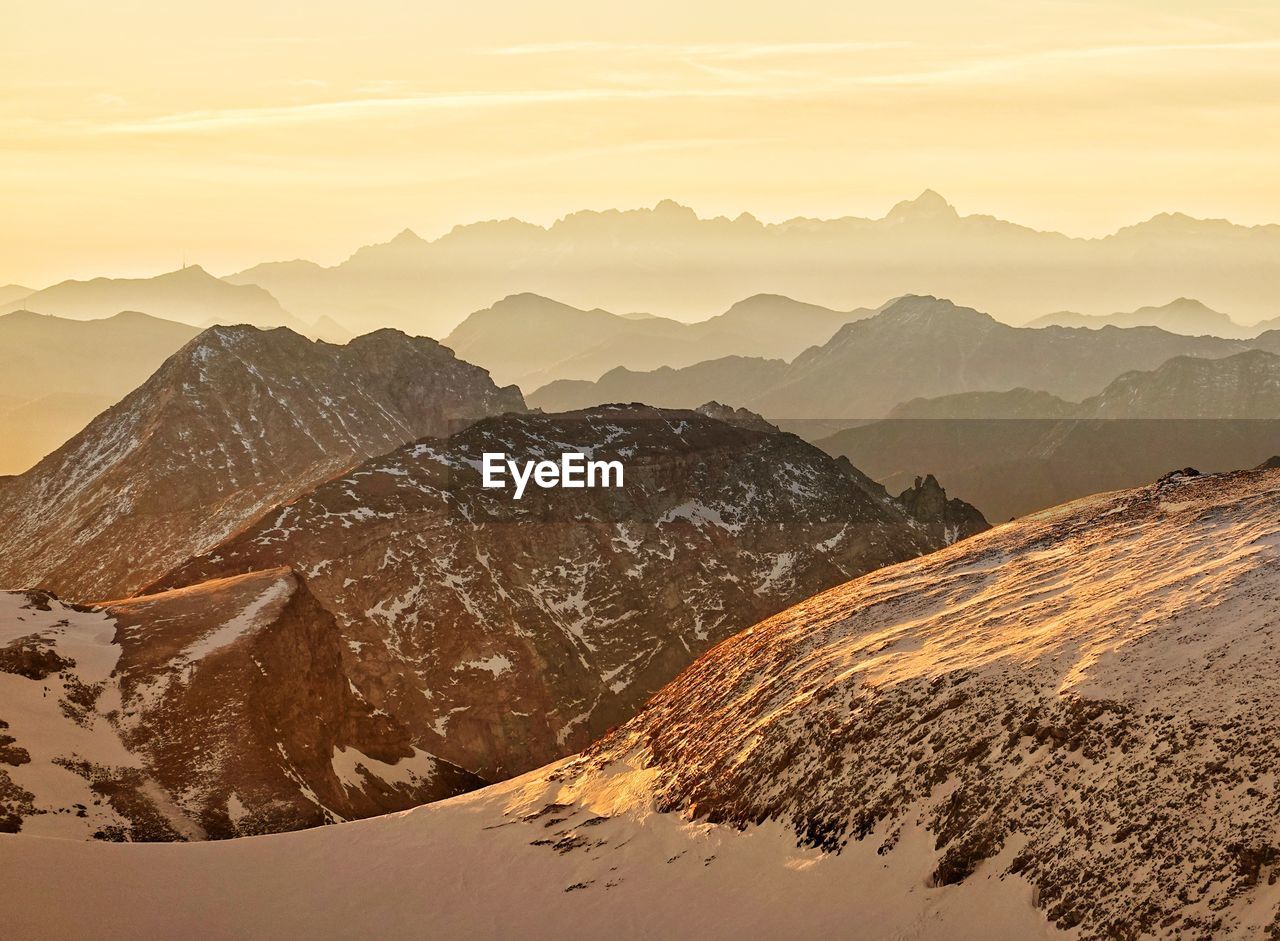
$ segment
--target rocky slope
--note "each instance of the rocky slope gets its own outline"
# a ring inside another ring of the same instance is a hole
[[[746,406],[770,418],[879,418],[909,399],[1025,387],[1075,401],[1097,393],[1123,372],[1154,368],[1175,356],[1223,357],[1255,348],[1280,352],[1280,332],[1267,333],[1251,341],[1182,336],[1151,327],[1094,329],[1051,327],[1036,329],[1009,327],[978,311],[932,297],[906,296],[885,306],[880,314],[844,325],[827,343],[807,350],[789,363],[746,359],[710,361],[683,369],[636,373],[616,369],[593,383],[556,382],[533,392],[528,401],[544,408],[580,407],[598,401],[663,396],[663,405],[688,406],[713,398]]]
[[[810,346],[823,343],[844,323],[871,315],[871,310],[837,311],[775,295],[759,295],[740,301],[721,314],[692,324],[655,316],[626,317],[599,310],[583,311],[536,295],[525,294],[508,297],[489,308],[471,314],[442,341],[461,356],[490,370],[497,381],[518,383],[522,388],[533,389],[559,379],[594,380],[615,367],[637,370],[684,366],[726,356],[792,358]]]
[[[360,695],[413,731],[415,745],[493,781],[579,749],[622,720],[701,651],[744,626],[814,592],[875,568],[948,544],[987,525],[973,509],[949,500],[931,479],[897,501],[848,465],[789,435],[715,420],[695,413],[617,405],[569,415],[512,415],[480,422],[445,441],[421,441],[370,461],[276,511],[157,583],[165,588],[284,565],[304,573],[318,602],[336,616],[346,641],[346,666]],[[481,488],[478,471],[482,452],[503,452],[519,460],[557,457],[566,449],[625,464],[622,489],[530,489],[516,502],[511,491]]]
[[[1071,504],[870,575],[812,598],[716,646],[664,689],[641,714],[588,752],[515,781],[404,814],[303,833],[209,846],[108,846],[15,838],[0,841],[10,922],[45,937],[122,937],[202,931],[231,938],[268,928],[280,937],[421,936],[420,886],[446,882],[454,891],[432,895],[431,924],[442,935],[652,937],[655,924],[707,938],[845,936],[852,928],[870,941],[1269,937],[1278,923],[1275,838],[1277,693],[1280,544],[1280,471],[1205,478],[1172,476],[1156,485]],[[98,914],[92,926],[57,901],[72,892]]]
[[[0,831],[104,840],[190,840],[274,832],[376,814],[476,787],[478,780],[411,747],[404,729],[369,705],[352,689],[343,669],[342,643],[337,626],[291,571],[278,569],[96,608],[67,605],[44,593],[0,593]]]
[[[518,389],[496,387],[483,370],[461,361],[435,341],[382,330],[339,346],[309,341],[284,328],[264,332],[250,327],[215,327],[205,331],[168,359],[144,384],[92,421],[82,432],[23,475],[0,480],[0,584],[8,588],[49,588],[65,599],[94,600],[122,596],[243,527],[268,508],[350,468],[359,461],[425,435],[448,433],[462,421],[524,407]]]

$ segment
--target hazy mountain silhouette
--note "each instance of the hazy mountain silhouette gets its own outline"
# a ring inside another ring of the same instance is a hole
[[[0,306],[9,305],[33,293],[35,290],[21,285],[11,284],[9,285],[0,286]]]
[[[198,333],[196,328],[134,312],[125,312],[99,320],[71,320],[22,310],[0,316],[0,474],[14,474],[26,470],[85,426],[91,418],[141,384],[171,354]]]
[[[790,363],[741,358],[716,360],[681,369],[639,373],[615,369],[595,383],[556,381],[528,395],[531,404],[550,409],[581,407],[603,401],[648,401],[647,396],[662,396],[665,405],[686,407],[710,399],[748,407],[771,419],[884,417],[897,405],[915,398],[1026,387],[1077,401],[1096,393],[1119,374],[1135,369],[1151,369],[1179,354],[1218,358],[1256,347],[1280,351],[1280,331],[1249,341],[1183,336],[1152,327],[1088,329],[1056,327],[1015,329],[985,314],[932,297],[906,296],[886,305],[879,314],[842,326],[827,343],[806,350]]]
[[[792,358],[807,347],[825,342],[842,324],[873,314],[874,310],[836,311],[774,295],[760,295],[738,302],[721,315],[691,324],[649,314],[616,315],[599,309],[584,311],[537,295],[523,294],[508,297],[484,310],[472,314],[442,341],[459,355],[490,370],[496,381],[517,383],[532,390],[557,379],[595,379],[614,367],[648,371],[663,366],[680,367],[729,355]]]
[[[1065,311],[1045,315],[1026,323],[1029,327],[1058,326],[1099,328],[1109,325],[1120,327],[1155,326],[1173,333],[1194,336],[1210,335],[1227,338],[1245,338],[1255,336],[1271,327],[1265,322],[1251,326],[1239,325],[1229,315],[1212,310],[1199,301],[1188,298],[1179,298],[1164,305],[1143,307],[1133,311],[1102,315],[1088,315]]]
[[[1239,226],[1223,220],[1197,220],[1181,214],[1162,214],[1102,238],[1087,239],[1040,231],[985,215],[960,215],[938,193],[930,191],[898,204],[884,218],[793,219],[770,225],[751,216],[699,218],[694,211],[667,200],[647,209],[574,212],[546,227],[510,219],[463,225],[432,241],[407,231],[388,242],[359,249],[346,262],[327,268],[305,261],[261,264],[227,277],[231,282],[264,286],[290,310],[309,320],[327,313],[359,330],[385,324],[441,336],[498,296],[530,292],[557,299],[577,308],[656,312],[684,321],[699,320],[745,296],[768,293],[802,298],[835,309],[874,305],[885,297],[924,292],[962,298],[1006,321],[1019,324],[1045,311],[1046,304],[1092,313],[1139,307],[1159,296],[1196,297],[1247,322],[1277,316],[1274,286],[1280,276],[1280,225]]]
[[[150,278],[96,278],[88,281],[68,280],[0,305],[0,312],[24,309],[71,319],[96,319],[108,317],[122,311],[141,311],[154,316],[195,326],[247,324],[264,328],[286,326],[305,335],[318,335],[317,330],[288,312],[265,290],[253,285],[237,285],[212,276],[197,264]]]

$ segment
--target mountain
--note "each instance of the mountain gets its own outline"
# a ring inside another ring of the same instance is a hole
[[[71,320],[22,310],[0,316],[0,474],[22,472],[80,430],[91,418],[139,385],[170,355],[199,332],[193,327],[129,311],[99,320]]]
[[[848,428],[816,443],[831,453],[846,456],[871,476],[890,487],[903,486],[915,476],[932,470],[953,494],[975,505],[991,519],[1007,519],[1092,493],[1130,487],[1172,466],[1193,466],[1213,472],[1255,466],[1280,448],[1280,356],[1259,349],[1217,359],[1177,356],[1152,371],[1121,374],[1100,393],[1077,404],[1021,388],[1002,393],[965,394],[903,403],[887,420]]]
[[[1175,357],[1151,372],[1134,371],[1120,376],[1106,387],[1101,394],[1082,403],[1077,412],[1084,416],[1102,418],[1181,418],[1280,419],[1280,356],[1260,349],[1218,359],[1207,360],[1183,356]]]
[[[751,426],[740,414],[732,425],[691,411],[665,411],[643,406],[612,406],[563,415],[509,415],[482,420],[445,440],[422,440],[371,460],[267,515],[147,588],[169,589],[283,566],[305,574],[308,589],[341,626],[346,668],[355,687],[369,703],[413,732],[413,745],[490,781],[506,778],[577,750],[633,714],[653,692],[710,645],[757,620],[851,576],[940,547],[986,527],[979,513],[947,497],[932,479],[896,499],[847,464],[790,435]],[[530,489],[517,501],[510,490],[485,489],[479,477],[483,452],[554,461],[566,450],[624,464],[623,488]]]
[[[640,371],[666,366],[679,367],[730,355],[792,358],[811,345],[824,343],[843,323],[873,314],[870,310],[836,311],[783,297],[760,295],[738,302],[721,315],[690,324],[651,315],[621,316],[598,310],[584,311],[532,294],[511,296],[486,309],[472,314],[442,341],[463,357],[489,369],[498,381],[510,381],[532,389],[559,379],[595,379],[617,366]]]
[[[121,597],[228,536],[269,509],[368,458],[425,435],[446,433],[460,422],[524,407],[518,389],[496,387],[483,370],[459,360],[435,341],[383,330],[338,346],[307,340],[283,327],[269,331],[243,326],[208,328],[167,359],[145,383],[96,418],[80,433],[21,476],[0,479],[0,583],[10,588],[45,588],[77,601]]]
[[[1254,336],[1266,329],[1263,325],[1251,328],[1237,323],[1228,315],[1211,309],[1199,301],[1183,297],[1162,306],[1146,306],[1133,311],[1102,315],[1089,315],[1063,311],[1042,316],[1027,323],[1028,327],[1060,326],[1099,329],[1108,325],[1124,328],[1142,326],[1155,326],[1172,333],[1193,336],[1209,335],[1227,338],[1245,338]]]
[[[0,286],[0,305],[9,305],[35,292],[33,289],[20,285],[10,284]]]
[[[0,831],[78,839],[146,841],[222,838],[298,828],[377,814],[474,788],[482,782],[411,747],[403,728],[376,711],[351,688],[342,667],[342,641],[337,623],[311,597],[302,578],[280,568],[97,608],[67,605],[42,592],[0,594]]]
[[[1102,238],[1073,238],[981,215],[962,215],[936,192],[901,202],[882,218],[793,219],[769,224],[750,216],[704,218],[669,199],[645,209],[574,212],[545,227],[509,218],[459,226],[431,241],[407,231],[386,243],[362,247],[343,263],[327,268],[303,261],[263,264],[227,277],[231,282],[264,286],[290,310],[312,321],[324,313],[364,331],[383,324],[440,337],[496,297],[527,292],[557,298],[580,309],[659,311],[678,320],[694,321],[752,294],[773,294],[804,298],[833,309],[870,306],[884,298],[919,292],[964,298],[1010,323],[1024,322],[1050,298],[1069,309],[1092,313],[1140,307],[1156,295],[1195,297],[1250,322],[1274,316],[1280,225],[1248,226],[1165,213]]]
[[[1076,401],[1097,392],[1118,375],[1132,369],[1150,369],[1177,355],[1220,357],[1247,350],[1250,344],[1280,351],[1280,333],[1269,333],[1248,343],[1211,337],[1185,337],[1150,327],[1122,329],[1014,328],[975,310],[932,297],[906,296],[888,304],[877,315],[843,325],[827,343],[806,350],[789,363],[742,359],[715,360],[682,369],[639,373],[615,369],[594,383],[555,382],[530,394],[529,403],[548,409],[579,407],[600,401],[649,400],[646,396],[660,396],[664,405],[687,406],[710,398],[742,405],[773,419],[877,418],[887,416],[896,405],[916,398],[1027,387]]]
[[[286,326],[306,335],[312,329],[288,312],[265,290],[254,285],[237,285],[212,276],[197,264],[150,278],[124,279],[98,278],[87,281],[68,280],[0,305],[0,313],[24,309],[64,318],[83,320],[107,318],[121,311],[141,311],[154,316],[195,326],[248,324],[265,328]]]
[[[1280,472],[1171,477],[1156,485],[1077,502],[833,588],[714,647],[659,693],[645,710],[583,755],[464,797],[351,825],[205,846],[113,846],[15,836],[0,841],[8,920],[34,937],[254,936],[415,938],[423,932],[422,886],[450,886],[431,895],[430,930],[441,937],[797,937],[859,937],[1015,941],[1034,938],[1265,937],[1276,920],[1274,826],[1277,651],[1275,573],[1280,561]]]

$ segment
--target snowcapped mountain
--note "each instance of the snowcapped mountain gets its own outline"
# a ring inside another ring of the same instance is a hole
[[[485,371],[460,360],[435,341],[383,329],[340,346],[310,341],[284,328],[269,331],[243,326],[209,328],[172,355],[143,385],[93,420],[83,431],[22,476],[0,479],[0,584],[8,588],[48,588],[64,598],[94,600],[123,596],[246,525],[267,509],[370,457],[422,436],[448,433],[458,422],[524,407],[518,389],[496,387]]]
[[[421,885],[448,884],[431,898],[431,926],[441,936],[649,938],[676,923],[684,936],[830,938],[856,929],[858,937],[944,939],[1265,937],[1277,922],[1274,776],[1280,555],[1280,470],[1205,477],[1172,474],[1153,486],[1083,500],[1003,526],[928,556],[875,572],[805,601],[711,649],[658,694],[643,712],[583,754],[498,786],[402,814],[301,833],[207,846],[112,846],[12,837],[0,842],[8,919],[45,937],[174,935],[195,924],[215,938],[270,930],[275,937],[418,937],[422,930]],[[98,914],[93,925],[57,901],[70,893]]]
[[[986,526],[979,513],[947,497],[931,479],[896,501],[850,466],[795,438],[737,414],[731,425],[691,411],[664,411],[642,406],[613,406],[564,415],[510,415],[481,421],[446,440],[422,440],[370,461],[280,508],[161,580],[156,587],[169,588],[281,566],[301,572],[319,604],[336,616],[346,642],[344,658],[354,685],[370,703],[414,731],[414,745],[490,780],[505,778],[579,749],[633,712],[698,653],[743,627],[835,583],[955,541]],[[555,458],[566,449],[625,464],[623,489],[530,490],[517,502],[508,490],[483,489],[479,477],[482,452],[502,452],[522,459]]]
[[[42,592],[0,593],[0,831],[84,839],[147,841],[217,838],[293,829],[383,812],[477,787],[479,780],[412,747],[403,729],[356,694],[342,668],[341,638],[335,623],[289,570],[279,569],[95,608],[65,604]]]

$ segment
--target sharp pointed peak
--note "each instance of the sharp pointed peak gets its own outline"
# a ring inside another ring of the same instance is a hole
[[[426,241],[410,228],[406,227],[390,240],[388,244],[400,245],[419,244]]]

